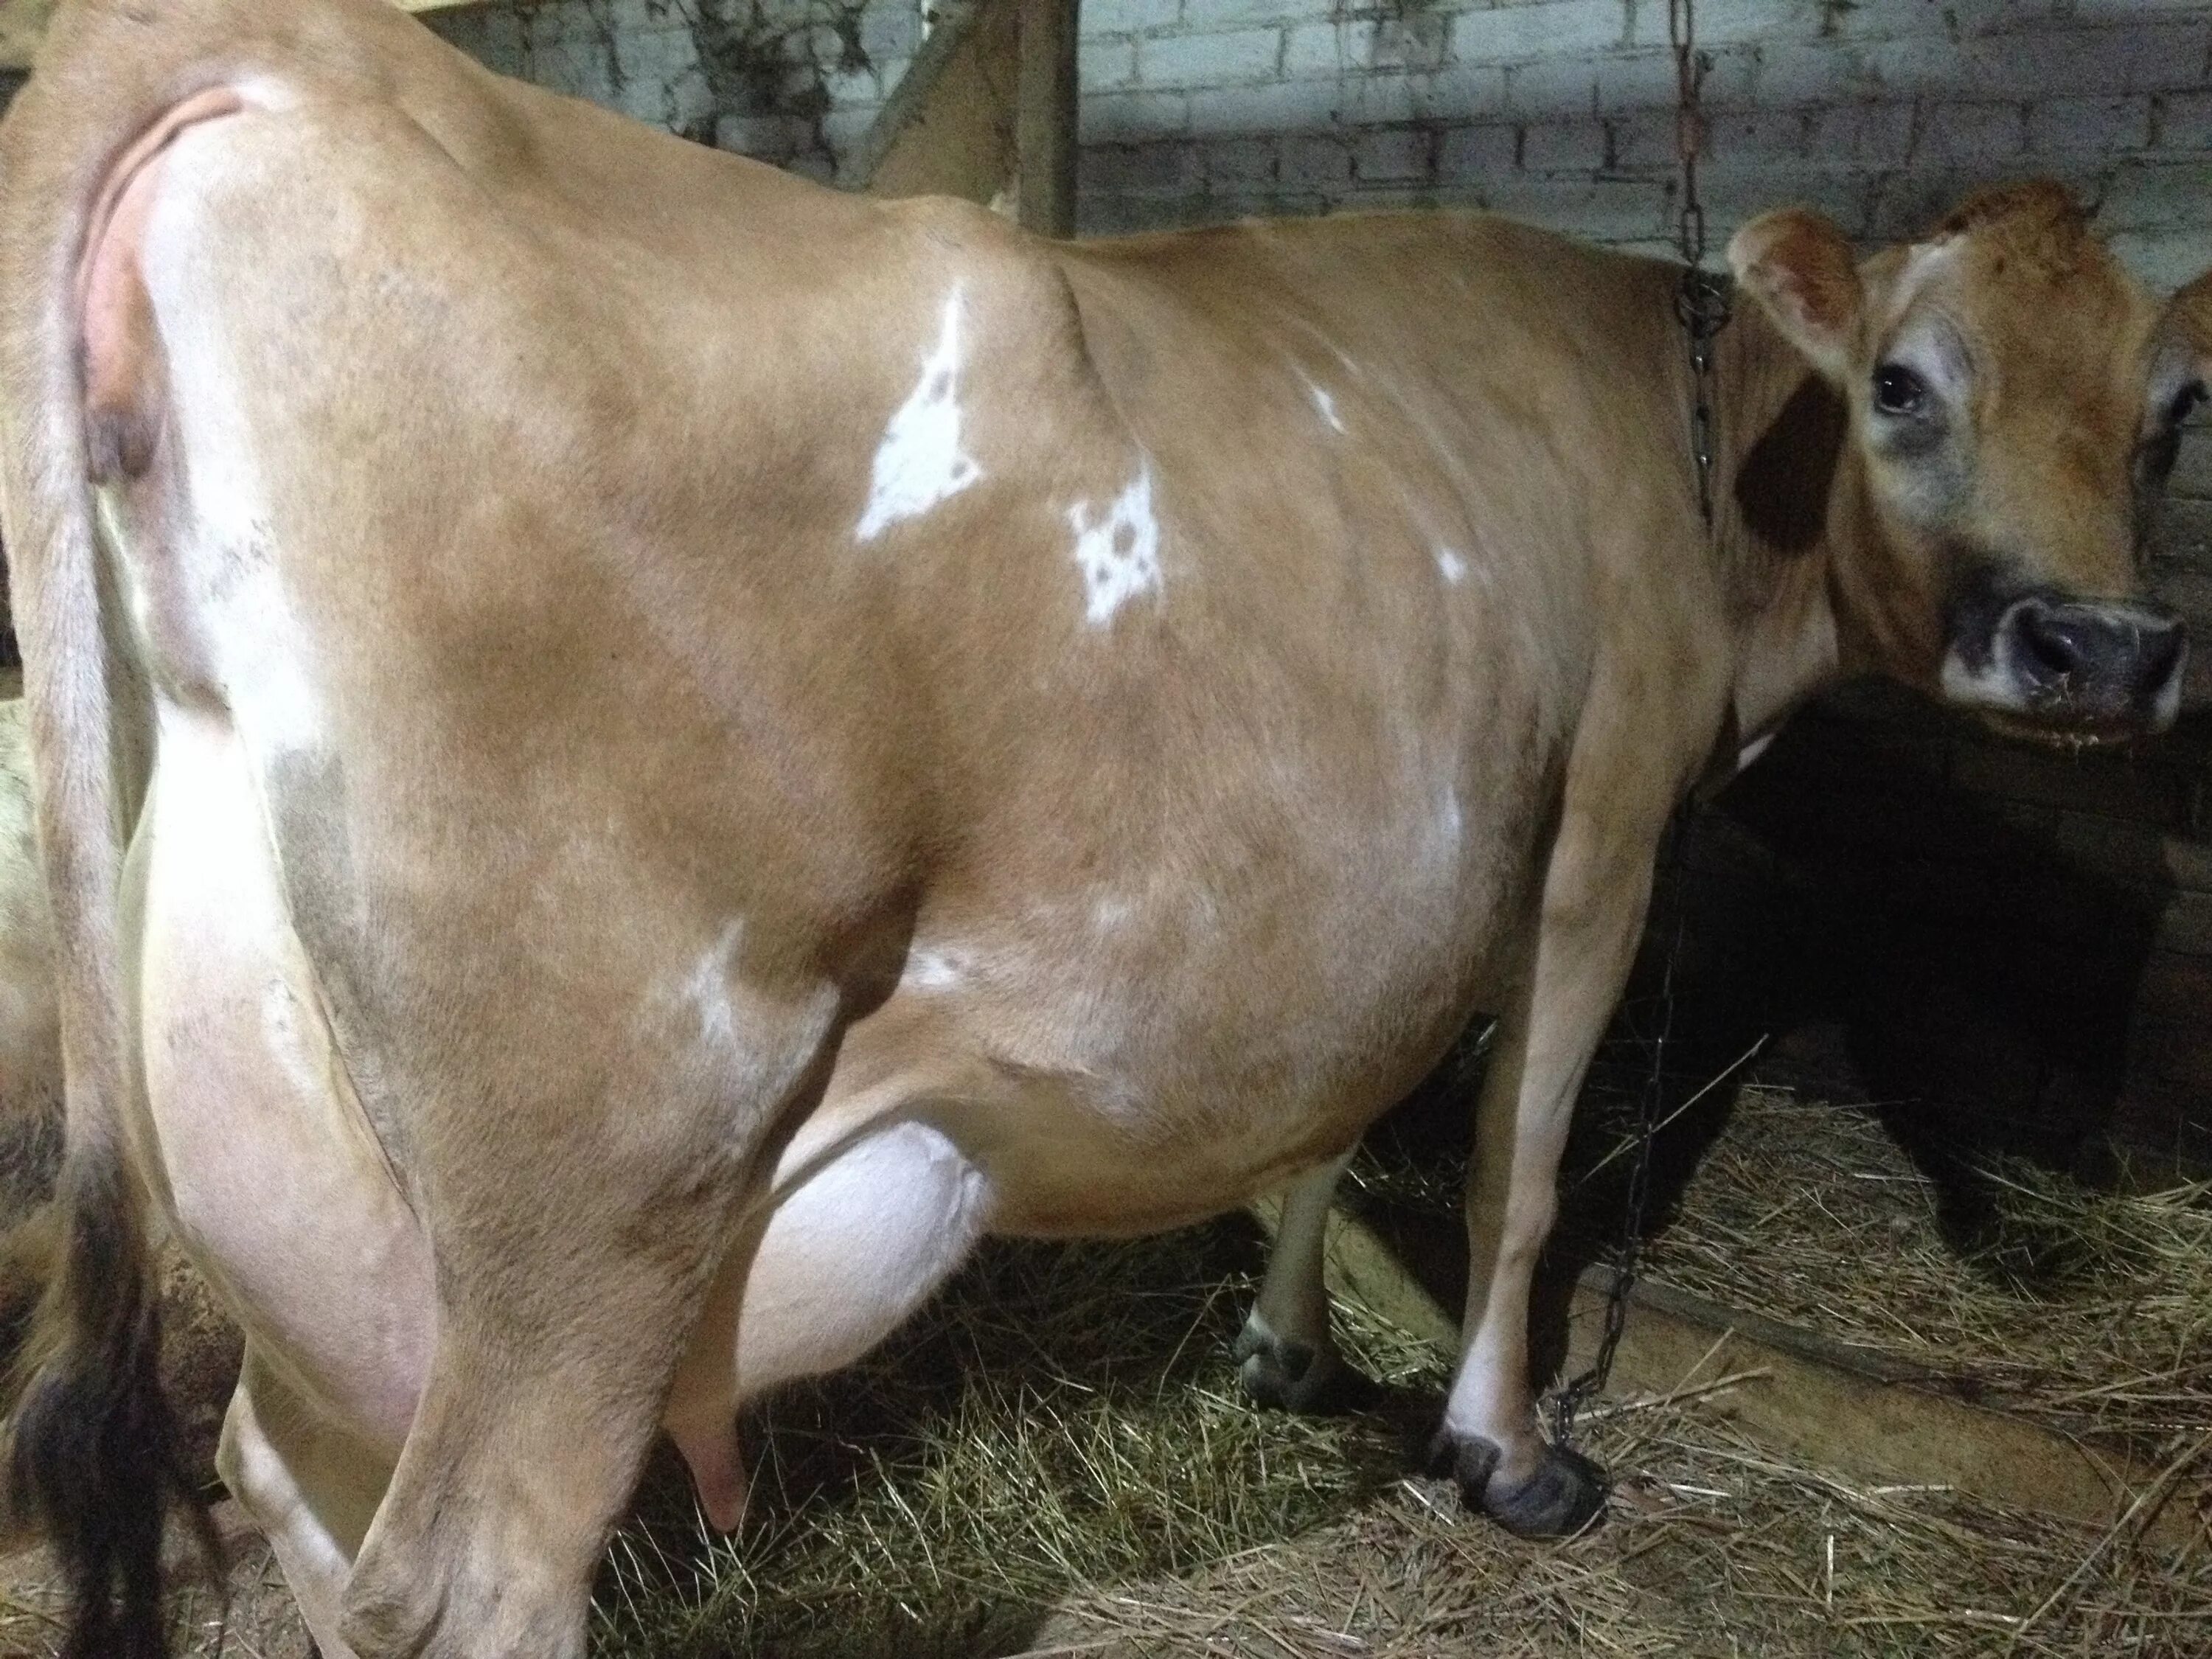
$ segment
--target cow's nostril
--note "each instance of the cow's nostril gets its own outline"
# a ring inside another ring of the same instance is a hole
[[[2064,679],[2080,670],[2083,659],[2082,643],[2067,623],[2039,606],[2030,604],[2022,607],[2017,614],[2016,638],[2027,659],[2027,665],[2040,680]]]

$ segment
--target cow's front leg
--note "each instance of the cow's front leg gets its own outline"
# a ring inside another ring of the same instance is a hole
[[[1305,1413],[1327,1413],[1357,1404],[1373,1385],[1341,1359],[1333,1341],[1324,1263],[1328,1218],[1334,1193],[1352,1155],[1347,1154],[1299,1179],[1285,1194],[1277,1233],[1261,1289],[1235,1346],[1243,1386],[1249,1397],[1262,1407]]]
[[[1504,1018],[1480,1100],[1468,1194],[1471,1261],[1462,1359],[1434,1455],[1455,1477],[1465,1498],[1520,1535],[1555,1535],[1579,1529],[1603,1504],[1604,1474],[1584,1456],[1547,1443],[1539,1426],[1528,1363],[1529,1300],[1534,1267],[1556,1213],[1556,1178],[1575,1103],[1594,1050],[1623,988],[1648,902],[1658,831],[1626,836],[1570,802],[1546,877],[1534,958]]]

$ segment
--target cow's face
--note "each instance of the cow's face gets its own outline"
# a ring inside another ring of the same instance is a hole
[[[1829,222],[1796,210],[1768,215],[1743,228],[1729,248],[1740,283],[1794,345],[1847,399],[1864,521],[1838,538],[1830,585],[1847,651],[2014,732],[2060,742],[2093,742],[2165,729],[2178,712],[2186,640],[2178,618],[2138,595],[2142,554],[2153,507],[2175,458],[2178,422],[2202,394],[2212,331],[2212,276],[2163,307],[2153,302],[2087,229],[2080,208],[2056,185],[2027,185],[1973,198],[1925,240],[1860,261]]]

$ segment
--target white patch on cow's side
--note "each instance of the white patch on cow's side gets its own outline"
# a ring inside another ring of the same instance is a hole
[[[1134,905],[1126,897],[1109,896],[1095,900],[1091,908],[1091,920],[1094,929],[1101,934],[1115,931],[1126,924],[1134,914]]]
[[[1161,589],[1162,580],[1159,556],[1160,527],[1152,506],[1152,480],[1149,461],[1143,461],[1134,479],[1094,523],[1087,498],[1069,507],[1067,518],[1075,535],[1074,557],[1085,583],[1087,622],[1093,627],[1105,627],[1129,599]]]
[[[983,475],[978,462],[962,451],[959,392],[963,290],[956,283],[945,301],[936,343],[925,359],[916,386],[890,419],[873,459],[870,496],[854,532],[857,541],[871,541],[892,524],[921,515],[976,483]]]
[[[1466,560],[1455,550],[1448,546],[1438,546],[1435,551],[1435,559],[1438,571],[1447,585],[1456,586],[1463,581],[1468,573]]]
[[[1316,409],[1328,426],[1340,435],[1346,432],[1346,427],[1338,413],[1334,398],[1331,393],[1314,381],[1308,380],[1306,384]]]
[[[1464,813],[1455,781],[1447,780],[1437,785],[1425,820],[1417,819],[1413,826],[1417,866],[1434,878],[1448,878],[1462,866],[1464,849]]]
[[[744,930],[741,918],[727,923],[714,945],[702,953],[684,981],[683,996],[697,1015],[702,1038],[714,1048],[727,1050],[736,1048],[738,1039],[730,982]]]
[[[948,950],[923,948],[911,951],[900,980],[901,988],[921,991],[945,991],[957,987],[966,976],[966,964],[957,953]]]

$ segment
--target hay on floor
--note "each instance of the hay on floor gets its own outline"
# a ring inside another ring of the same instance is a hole
[[[1648,1266],[1654,1277],[1734,1308],[1765,1316],[1926,1367],[1958,1395],[2157,1464],[2212,1430],[2212,1191],[2202,1185],[2144,1195],[2094,1192],[2021,1162],[1985,1172],[1996,1206],[1996,1234],[1978,1257],[1962,1261],[1939,1230],[1935,1189],[1868,1112],[1802,1098],[1787,1089],[1747,1088],[1700,1167],[1680,1213],[1654,1243]]]
[[[2139,1537],[2153,1505],[2191,1504],[2212,1480],[2212,1376],[2189,1362],[2212,1315],[2203,1194],[2119,1200],[2021,1175],[2008,1201],[2047,1245],[2056,1276],[2034,1287],[1955,1260],[1940,1241],[1927,1195],[1859,1115],[1751,1091],[1654,1256],[1654,1271],[1719,1301],[1799,1320],[1980,1379],[1992,1403],[2160,1449],[2159,1478],[2125,1524],[2105,1532],[1986,1504],[1939,1488],[1857,1484],[1771,1455],[1730,1423],[1726,1378],[1689,1377],[1680,1398],[1601,1404],[1587,1421],[1591,1449],[1624,1480],[1605,1527],[1557,1547],[1520,1544],[1464,1516],[1448,1486],[1406,1475],[1409,1448],[1433,1419],[1448,1360],[1355,1309],[1344,1310],[1348,1348],[1395,1389],[1382,1413],[1319,1424],[1249,1411],[1227,1355],[1261,1255],[1241,1223],[1127,1246],[999,1247],[915,1329],[858,1370],[780,1401],[763,1427],[763,1489],[744,1534],[702,1550],[678,1486],[623,1539],[601,1598],[600,1650],[610,1656],[774,1655],[779,1659],[948,1659],[984,1655],[1232,1656],[2063,1654],[2199,1656],[2212,1650],[2212,1538],[2177,1555]],[[1456,1202],[1449,1172],[1368,1167],[1365,1187]]]

